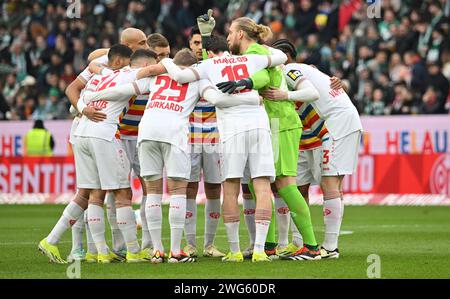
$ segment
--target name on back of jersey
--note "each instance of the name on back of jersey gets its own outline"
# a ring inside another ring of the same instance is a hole
[[[161,101],[155,100],[149,102],[146,109],[155,108],[174,111],[178,112],[182,112],[184,108],[180,105],[175,102],[171,101]]]
[[[247,57],[243,56],[239,56],[237,57],[230,57],[216,58],[212,61],[214,61],[214,64],[230,64],[246,62],[248,61]]]

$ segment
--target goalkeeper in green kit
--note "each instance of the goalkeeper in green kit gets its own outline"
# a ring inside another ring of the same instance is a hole
[[[299,145],[302,131],[302,125],[295,108],[295,104],[290,101],[264,101],[264,105],[271,123],[272,139],[276,173],[276,179],[275,183],[278,195],[282,198],[289,208],[292,219],[303,237],[304,246],[290,255],[298,260],[317,260],[321,258],[320,253],[313,230],[309,208],[305,200],[297,189],[296,182]],[[257,24],[252,19],[245,17],[241,17],[232,22],[227,39],[228,45],[232,53],[236,55],[253,54],[260,54],[265,55],[270,54],[269,49],[258,43],[267,39],[271,34],[270,28],[266,26]],[[239,80],[224,82],[217,85],[222,91],[232,93],[237,89],[246,88],[252,88],[257,90],[274,87],[288,90],[281,68],[276,67],[260,71],[269,73],[270,82],[262,78],[268,78],[257,73],[250,78],[235,78]],[[275,252],[275,232],[272,224],[266,242],[266,253]]]

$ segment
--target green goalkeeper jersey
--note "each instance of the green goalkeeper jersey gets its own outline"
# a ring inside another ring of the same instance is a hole
[[[302,128],[302,124],[298,115],[295,109],[295,103],[291,101],[270,101],[264,98],[264,105],[272,126],[278,121],[278,131],[283,131],[291,129]],[[258,90],[266,88],[270,86],[288,90],[287,84],[282,71],[278,66],[259,71],[251,76],[253,83],[253,88]],[[267,55],[271,53],[267,48],[257,43],[252,43],[244,54],[256,54]],[[267,78],[267,71],[270,79],[268,83],[265,78]],[[272,131],[275,129],[273,126]]]

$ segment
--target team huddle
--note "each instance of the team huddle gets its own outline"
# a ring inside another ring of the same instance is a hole
[[[310,65],[295,63],[296,49],[287,39],[277,40],[269,46],[264,44],[271,36],[270,28],[245,17],[235,19],[230,26],[227,38],[211,34],[216,23],[211,10],[197,18],[198,28],[192,30],[188,48],[179,50],[171,60],[169,41],[157,32],[146,37],[140,29],[129,28],[122,31],[119,44],[107,49],[98,49],[89,55],[89,65],[66,89],[74,117],[70,137],[74,154],[78,191],[49,235],[39,243],[39,250],[55,263],[68,263],[61,256],[57,246],[64,232],[72,228],[72,251],[67,260],[82,260],[93,263],[129,262],[174,263],[195,262],[198,256],[196,236],[198,183],[203,175],[206,198],[203,257],[221,258],[223,262],[242,262],[246,257],[255,262],[269,262],[276,259],[299,260],[319,260],[339,257],[338,240],[344,210],[341,180],[356,170],[362,127],[357,111],[337,78],[332,78]],[[321,246],[316,241],[308,204],[308,191],[311,184],[319,184],[323,192],[325,237]],[[137,235],[136,216],[131,204],[132,194],[130,186],[131,171],[140,178],[143,194],[139,212],[142,230],[140,245]],[[170,249],[165,249],[162,240],[162,214],[163,177],[167,178],[169,201]],[[237,202],[242,189],[244,217],[249,237],[249,246],[241,251],[239,232],[241,213]],[[214,243],[220,216],[224,223],[230,248],[227,254],[220,251]],[[112,248],[106,243],[104,207],[105,202],[112,235]],[[83,248],[83,229],[87,236],[87,252]],[[187,245],[182,249],[183,232]],[[293,240],[289,244],[289,231]]]

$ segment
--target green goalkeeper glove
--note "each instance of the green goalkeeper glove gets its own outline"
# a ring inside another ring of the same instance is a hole
[[[216,23],[214,18],[212,16],[213,10],[209,8],[207,14],[202,15],[198,17],[197,18],[197,24],[202,37],[207,36],[211,36],[211,34],[214,28]]]

